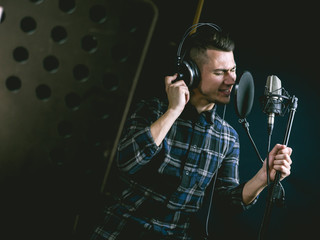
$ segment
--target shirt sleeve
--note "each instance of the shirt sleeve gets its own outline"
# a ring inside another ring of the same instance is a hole
[[[150,129],[151,124],[159,118],[162,114],[160,110],[160,103],[154,100],[149,102],[141,101],[137,106],[136,110],[127,120],[120,140],[118,145],[116,161],[119,169],[130,174],[134,174],[149,162],[161,149],[163,145],[157,146],[152,137]]]

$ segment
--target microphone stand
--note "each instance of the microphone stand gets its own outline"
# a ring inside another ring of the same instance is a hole
[[[274,204],[274,203],[278,203],[282,200],[283,200],[281,192],[282,188],[280,181],[281,173],[277,170],[275,177],[275,179],[273,183],[271,183],[270,188],[268,191],[268,198],[262,224],[260,229],[259,236],[259,240],[261,240],[265,239],[266,232],[269,222],[271,211]],[[291,101],[290,106],[290,113],[288,121],[284,139],[283,144],[287,146],[289,139],[290,135],[293,121],[294,117],[297,107],[298,97],[297,99],[294,95],[290,100]]]

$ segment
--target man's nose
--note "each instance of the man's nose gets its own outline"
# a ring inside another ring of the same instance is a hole
[[[236,80],[236,74],[233,72],[229,72],[229,71],[225,73],[225,78],[224,83],[227,85],[234,85]]]

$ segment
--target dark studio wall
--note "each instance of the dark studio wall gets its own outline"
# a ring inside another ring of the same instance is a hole
[[[276,206],[272,208],[267,235],[268,239],[307,239],[317,235],[317,230],[314,224],[320,212],[319,203],[319,181],[318,176],[319,163],[317,155],[319,129],[317,108],[319,103],[317,90],[318,76],[317,71],[319,48],[319,36],[316,31],[318,18],[316,11],[316,6],[308,1],[285,4],[275,1],[204,1],[200,22],[213,22],[230,32],[236,43],[235,56],[238,68],[237,73],[239,78],[244,70],[249,70],[253,75],[255,87],[255,98],[251,112],[247,118],[252,136],[262,156],[266,156],[268,139],[267,132],[267,115],[263,113],[261,104],[259,99],[263,94],[266,81],[269,75],[277,75],[282,82],[282,86],[292,95],[298,97],[298,106],[294,119],[288,145],[294,149],[292,156],[293,162],[291,175],[282,182],[285,192],[285,207]],[[177,47],[185,30],[192,24],[196,9],[197,1],[155,1],[159,7],[159,19],[149,53],[149,61],[146,61],[144,70],[136,91],[136,99],[155,95],[164,96],[163,76],[172,72]],[[260,195],[258,203],[248,211],[231,219],[225,218],[217,206],[211,220],[213,228],[213,239],[224,239],[238,237],[245,239],[257,239],[258,234],[264,214],[267,196],[265,191]],[[240,172],[241,181],[245,181],[252,177],[259,168],[260,163],[252,146],[234,111],[233,96],[227,108],[226,119],[235,127],[239,134],[241,143]],[[288,112],[283,116],[277,116],[271,144],[283,143],[289,116]],[[230,231],[230,223],[235,230]]]
[[[116,186],[116,182],[104,178],[108,169],[117,135],[128,106],[143,98],[154,96],[164,96],[163,77],[174,70],[176,49],[184,32],[192,23],[198,1],[166,0],[143,1],[123,0],[0,0],[0,6],[5,7],[0,26],[0,118],[2,124],[0,154],[0,239],[18,239],[29,237],[33,239],[88,239],[88,235],[97,218],[105,197],[100,191],[103,184]],[[239,77],[245,69],[252,73],[255,85],[255,102],[248,118],[251,133],[262,155],[265,156],[267,147],[266,116],[261,109],[259,98],[263,93],[267,75],[277,75],[282,81],[283,87],[292,95],[296,95],[299,100],[290,138],[289,144],[294,150],[291,176],[282,182],[286,192],[285,208],[273,207],[267,239],[306,239],[317,234],[313,224],[319,213],[317,138],[319,132],[317,106],[317,61],[319,36],[316,32],[316,6],[306,2],[280,5],[276,2],[208,1],[204,3],[200,21],[216,23],[229,31],[236,42],[235,55]],[[237,236],[246,239],[256,239],[264,211],[266,195],[264,190],[256,205],[246,212],[228,219],[217,206],[211,220],[214,239],[225,239]],[[240,176],[242,181],[249,179],[259,169],[260,164],[250,143],[236,116],[232,102],[227,107],[226,119],[239,131],[241,145]],[[272,143],[283,142],[288,115],[276,117]],[[230,223],[234,230],[230,231]]]
[[[0,110],[2,126],[0,136],[1,141],[0,152],[0,239],[19,239],[23,238],[42,239],[71,239],[84,234],[80,233],[87,210],[92,213],[98,204],[101,186],[123,114],[138,78],[157,16],[157,8],[149,1],[111,1],[99,0],[95,1],[65,0],[1,0],[0,4],[3,8],[0,27],[0,77],[1,81],[0,94],[1,103]],[[88,222],[92,222],[88,215]]]

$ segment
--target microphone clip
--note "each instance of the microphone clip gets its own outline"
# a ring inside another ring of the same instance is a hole
[[[283,88],[281,88],[282,95],[276,94],[275,95],[272,91],[271,93],[266,90],[264,95],[260,97],[260,104],[262,105],[262,109],[264,113],[268,114],[272,113],[276,115],[284,116],[286,113],[290,104],[291,98],[291,97],[287,91]],[[278,91],[281,89],[278,89],[274,91]]]

